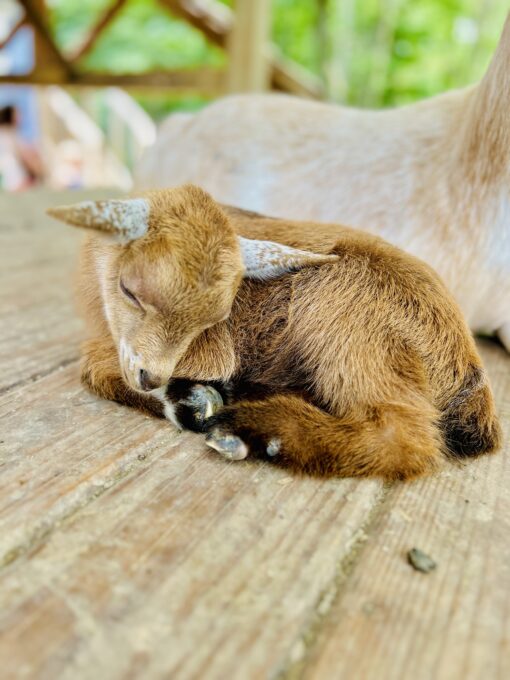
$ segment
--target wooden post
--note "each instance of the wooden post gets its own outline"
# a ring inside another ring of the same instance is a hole
[[[35,39],[35,69],[33,74],[37,74],[53,82],[59,82],[70,80],[73,72],[72,68],[61,53],[54,41],[47,22],[47,9],[44,0],[20,0],[20,3],[24,10],[27,22],[33,27]]]
[[[264,91],[269,88],[270,80],[270,56],[269,52],[271,21],[271,0],[236,0],[234,24],[228,38],[229,67],[227,85],[229,92],[247,92]]]

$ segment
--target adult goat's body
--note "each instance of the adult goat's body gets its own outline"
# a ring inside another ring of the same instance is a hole
[[[127,243],[120,245],[95,235],[84,248],[79,293],[86,305],[90,329],[94,336],[84,347],[83,380],[100,396],[140,407],[176,421],[193,390],[191,385],[182,393],[182,378],[194,382],[213,381],[229,388],[234,400],[202,425],[211,445],[232,458],[262,451],[283,463],[311,473],[409,478],[435,469],[445,453],[467,456],[496,450],[500,437],[492,396],[477,350],[459,309],[437,276],[424,264],[376,237],[339,226],[274,220],[231,208],[220,208],[207,194],[193,187],[153,193],[146,199],[74,207],[53,213],[74,224],[111,233],[120,232]]]
[[[222,202],[281,217],[342,222],[373,232],[428,262],[436,269],[456,298],[474,332],[497,333],[510,351],[510,116],[510,20],[507,21],[498,50],[484,79],[476,86],[438,96],[415,105],[380,112],[356,110],[278,95],[247,95],[222,99],[198,113],[172,115],[161,129],[157,143],[148,154],[138,173],[138,186],[171,186],[188,180],[203,187]]]

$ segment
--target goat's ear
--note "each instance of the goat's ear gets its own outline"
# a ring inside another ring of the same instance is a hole
[[[119,242],[126,243],[139,238],[146,234],[148,227],[148,222],[150,209],[149,202],[143,198],[133,198],[135,199],[92,201],[86,201],[72,205],[55,207],[47,210],[47,214],[71,225],[83,228],[96,230],[106,233]]]
[[[249,239],[239,237],[243,261],[245,269],[244,277],[265,280],[277,277],[287,272],[294,271],[305,267],[330,263],[337,261],[339,256],[328,254],[318,254],[289,247],[275,242]]]

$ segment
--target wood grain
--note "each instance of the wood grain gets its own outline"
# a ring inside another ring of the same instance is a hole
[[[31,192],[30,197],[0,194],[0,251],[3,257],[0,272],[0,394],[11,386],[22,384],[28,380],[65,365],[78,358],[78,347],[81,337],[81,325],[73,310],[73,273],[80,236],[79,232],[49,219],[45,214],[46,208],[62,200],[73,201],[75,196],[68,193],[64,198],[56,192]],[[84,199],[94,196],[101,197],[105,192],[83,193],[79,195]]]
[[[101,402],[83,390],[79,380],[78,367],[76,363],[40,379],[0,396],[0,421],[2,428],[2,439],[0,445],[0,564],[9,562],[53,529],[55,524],[101,493],[135,466],[139,458],[148,460],[175,446],[180,439],[168,423],[151,418],[111,403]]]
[[[0,585],[3,606],[0,618],[0,657],[11,674],[26,660],[28,677],[88,677],[86,670],[92,667],[99,677],[120,678],[136,672],[142,677],[198,678],[259,677],[279,668],[325,588],[334,577],[338,560],[343,558],[378,499],[376,482],[287,480],[282,472],[257,464],[226,464],[213,455],[179,448],[161,456],[131,474],[62,525],[43,546],[36,549],[24,561],[5,570]],[[69,620],[64,631],[58,623],[62,615]],[[40,608],[48,610],[42,624]]]
[[[510,468],[507,443],[504,453],[482,458],[465,466],[451,467],[440,475],[397,488],[373,528],[360,560],[329,615],[305,664],[295,666],[293,675],[307,678],[360,678],[433,680],[485,680],[510,678]],[[484,342],[482,350],[492,381],[504,425],[506,443],[510,433],[510,361],[502,348]],[[405,553],[414,546],[422,549],[437,561],[437,570],[427,575],[414,571],[407,562]]]

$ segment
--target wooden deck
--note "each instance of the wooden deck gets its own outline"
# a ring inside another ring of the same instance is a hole
[[[177,436],[169,425],[91,396],[79,385],[78,356],[82,327],[73,312],[71,282],[79,234],[42,216],[44,207],[76,197],[36,194],[16,197],[0,196],[0,419],[0,675],[3,680],[23,678],[51,680],[205,679],[422,680],[490,680],[510,677],[510,467],[508,451],[463,466],[447,466],[441,474],[412,484],[381,485],[378,481],[296,479],[266,463],[228,463],[205,449],[196,435]],[[480,345],[491,377],[508,440],[510,417],[510,360],[496,343]],[[405,553],[416,546],[438,562],[435,571],[425,575],[408,565]]]

